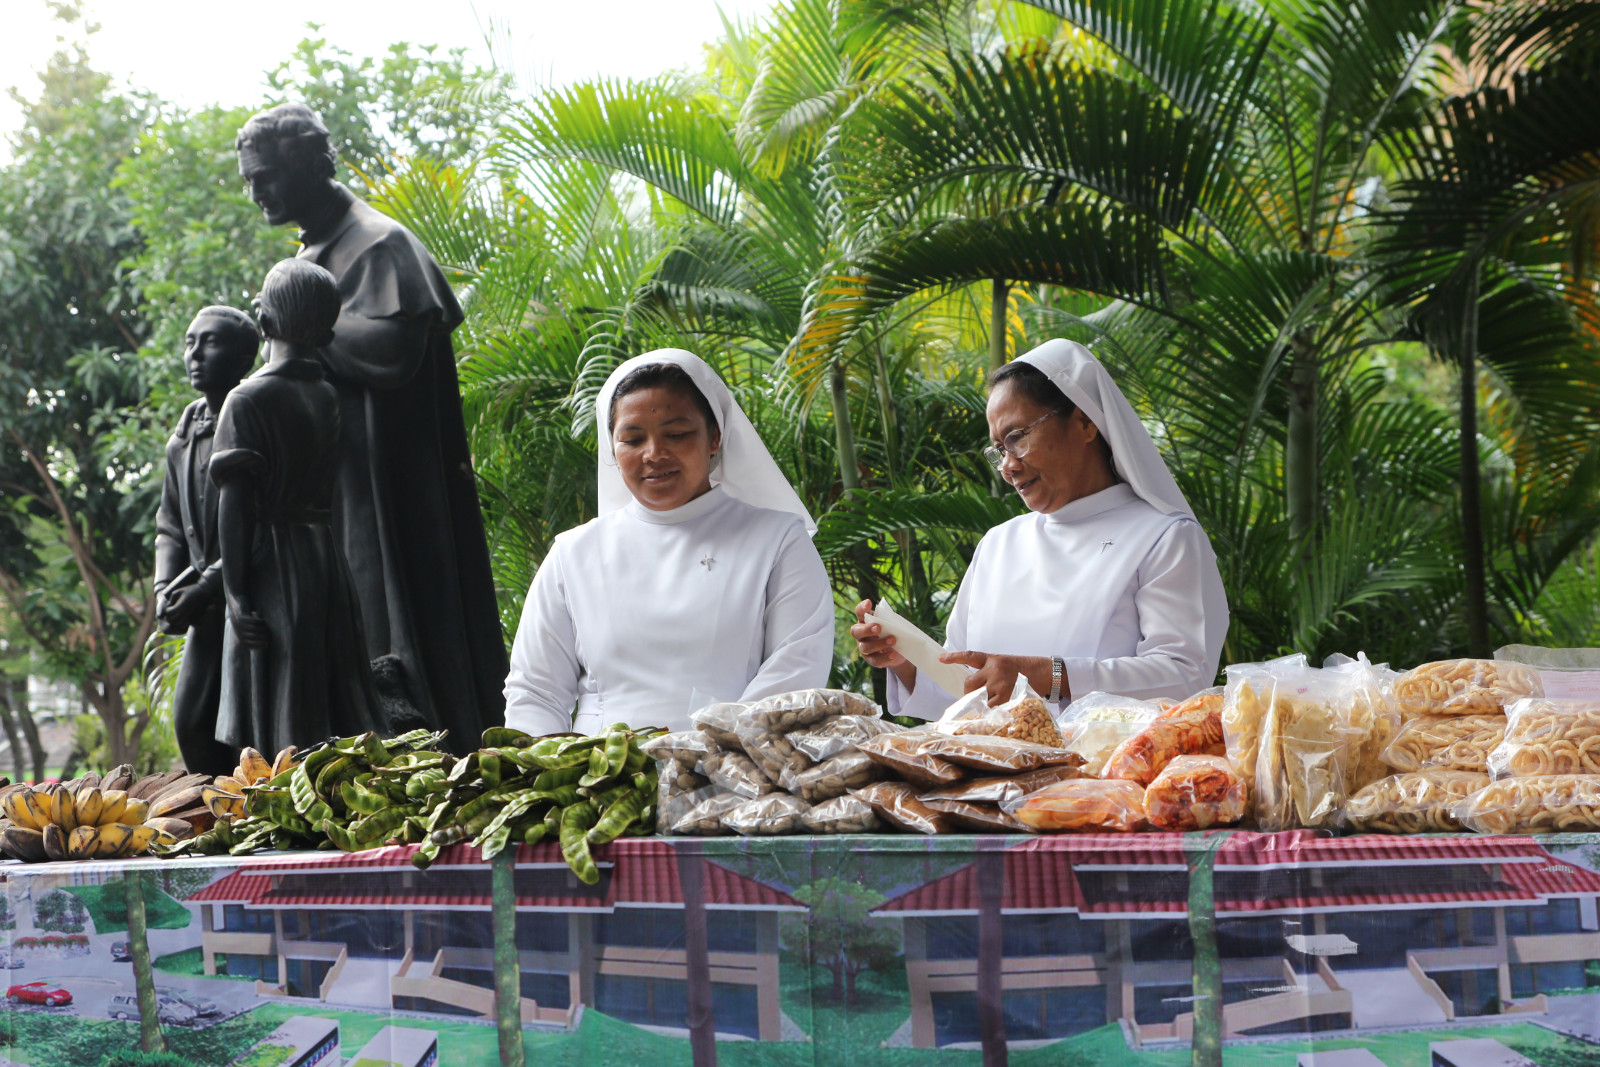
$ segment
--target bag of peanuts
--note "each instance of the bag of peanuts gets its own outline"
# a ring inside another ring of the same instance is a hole
[[[738,714],[746,706],[738,703],[722,702],[708,705],[690,714],[690,720],[700,732],[724,749],[742,747],[736,728]]]
[[[881,767],[860,750],[852,750],[813,765],[802,771],[785,768],[779,779],[781,788],[809,802],[814,803],[838,797],[882,776]]]
[[[735,729],[744,750],[751,756],[770,779],[777,781],[786,770],[804,771],[815,761],[803,752],[796,749],[791,739],[792,733],[824,726],[840,717],[877,718],[881,716],[880,709],[867,698],[844,690],[817,689],[793,692],[763,699],[742,709],[737,715]]]
[[[674,822],[694,807],[704,796],[688,801],[682,800],[710,785],[709,779],[699,772],[699,764],[711,743],[698,729],[658,735],[641,742],[640,747],[645,754],[655,759],[658,777],[657,818],[658,833],[669,833]]]
[[[1063,740],[1046,704],[1031,687],[1025,676],[1018,674],[1011,699],[995,708],[988,705],[986,690],[976,689],[951,705],[933,727],[937,731],[954,735],[980,734],[1006,737],[1052,747],[1062,747]]]
[[[786,735],[788,743],[796,750],[814,762],[818,763],[857,749],[861,743],[884,733],[899,732],[906,728],[894,722],[877,716],[863,715],[842,715],[836,718]]]
[[[804,818],[811,806],[798,797],[782,793],[772,793],[747,802],[722,815],[721,822],[725,828],[743,836],[770,836],[796,833],[801,830]]]
[[[714,784],[730,792],[751,800],[774,791],[775,785],[773,781],[741,747],[726,748],[707,740],[707,750],[700,761],[698,770]]]
[[[882,826],[870,803],[853,795],[847,794],[813,805],[802,817],[802,825],[807,832],[817,834],[870,833],[879,831]]]

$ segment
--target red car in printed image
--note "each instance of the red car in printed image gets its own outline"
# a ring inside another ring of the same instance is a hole
[[[40,1004],[50,1007],[70,1004],[73,998],[70,992],[42,981],[37,981],[9,987],[7,994],[8,1001],[13,1005],[25,1003],[32,1004]]]

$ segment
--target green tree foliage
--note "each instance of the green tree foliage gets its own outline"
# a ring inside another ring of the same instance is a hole
[[[899,933],[894,923],[872,916],[871,911],[886,899],[881,893],[842,878],[827,878],[797,889],[792,895],[808,908],[803,915],[784,918],[782,939],[811,966],[825,968],[832,976],[832,995],[837,1004],[856,1003],[858,976],[888,967],[901,952]]]

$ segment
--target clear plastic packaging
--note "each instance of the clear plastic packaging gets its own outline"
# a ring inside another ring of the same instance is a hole
[[[770,732],[786,733],[838,715],[858,715],[879,716],[882,712],[870,699],[850,691],[827,689],[813,689],[775,695],[750,704],[743,711],[740,719]]]
[[[745,708],[742,703],[712,703],[690,714],[690,720],[705,736],[724,749],[735,749],[743,747],[737,731],[737,716]]]
[[[902,830],[927,834],[951,833],[956,831],[956,826],[947,814],[934,810],[916,798],[916,789],[903,782],[882,781],[871,784],[853,792],[854,796],[868,803],[880,819],[891,826]]]
[[[640,750],[650,757],[659,761],[670,759],[675,759],[693,764],[701,758],[707,749],[706,739],[697,729],[656,735],[639,743]]]
[[[1345,816],[1351,827],[1361,832],[1408,834],[1461,831],[1462,826],[1454,811],[1455,806],[1490,783],[1487,773],[1442,768],[1392,775],[1367,786],[1347,800]]]
[[[808,833],[821,834],[870,833],[881,829],[882,825],[871,805],[861,798],[847,794],[815,805],[802,815],[802,826]]]
[[[666,777],[659,777],[656,810],[657,834],[664,835],[673,834],[675,825],[700,805],[711,798],[722,794],[721,790],[711,785],[702,777],[696,775],[702,784],[693,788],[681,787],[671,784]],[[658,768],[664,763],[670,763],[675,761],[658,761]]]
[[[838,797],[881,776],[882,768],[864,753],[858,750],[852,750],[797,772],[786,768],[778,782],[783,789],[812,803]]]
[[[718,791],[702,799],[672,823],[671,832],[680,835],[709,836],[725,834],[730,832],[723,824],[723,817],[740,806],[750,802],[748,798],[732,793]]]
[[[814,762],[821,762],[855,749],[863,742],[885,733],[900,732],[905,728],[894,722],[875,716],[843,715],[834,719],[787,735],[787,739],[792,748]]]
[[[1508,721],[1502,712],[1474,715],[1421,715],[1410,718],[1402,725],[1382,756],[1387,765],[1402,773],[1412,773],[1434,768],[1481,773],[1486,772],[1490,755],[1505,739]]]
[[[1126,779],[1147,786],[1174,757],[1181,755],[1226,755],[1221,719],[1223,692],[1219,686],[1192,697],[1159,714],[1154,721],[1118,745],[1107,760],[1102,772],[1102,777]]]
[[[1025,676],[1018,674],[1011,699],[998,707],[988,707],[986,692],[981,689],[973,691],[954,703],[933,726],[937,731],[956,735],[980,734],[1006,737],[1052,747],[1062,747],[1064,742],[1044,700],[1033,690]]]
[[[750,800],[774,791],[775,784],[742,749],[725,749],[711,742],[700,761],[699,770],[714,784],[730,792]]]
[[[1158,829],[1170,831],[1192,831],[1236,823],[1243,817],[1247,798],[1244,784],[1224,757],[1211,755],[1180,755],[1173,758],[1149,785],[1144,794],[1145,810],[1149,822]]]
[[[1069,766],[1051,766],[1015,775],[979,778],[953,784],[919,794],[919,799],[928,802],[938,799],[997,805],[1007,801],[1019,801],[1028,795],[1058,782],[1084,777],[1081,769]]]
[[[1533,777],[1508,778],[1492,782],[1455,806],[1453,812],[1464,826],[1480,833],[1505,834],[1560,832],[1591,832],[1600,829],[1600,775],[1546,775]]]
[[[1544,775],[1600,775],[1600,705],[1584,701],[1559,701],[1540,698],[1515,701],[1507,710],[1505,735],[1489,756],[1486,766],[1493,777],[1528,777]]]
[[[892,773],[918,786],[932,788],[958,781],[967,776],[964,768],[950,761],[923,751],[925,745],[939,736],[921,728],[897,733],[885,734],[862,743],[858,749],[875,762],[887,768]]]
[[[690,764],[678,759],[663,759],[656,761],[658,785],[665,795],[671,796],[701,788],[709,784],[709,780],[696,770],[698,764]]]
[[[922,801],[930,808],[947,816],[959,829],[979,833],[1033,833],[1030,828],[995,805],[950,799],[934,799]]]
[[[721,820],[724,827],[743,836],[771,836],[797,833],[802,830],[804,817],[810,809],[810,805],[798,797],[782,793],[773,793],[744,803],[724,814]]]
[[[810,766],[813,761],[806,755],[796,750],[787,734],[770,730],[754,721],[744,714],[738,717],[737,730],[742,749],[753,759],[767,777],[776,781],[787,771],[800,771]],[[823,720],[826,724],[834,720]]]
[[[1477,659],[1454,659],[1423,664],[1405,673],[1394,683],[1394,695],[1402,715],[1480,714],[1500,711],[1520,698],[1544,695],[1538,671],[1516,663]]]
[[[1135,783],[1118,779],[1080,779],[1061,782],[1029,795],[1024,800],[1001,803],[1001,809],[1032,829],[1043,831],[1100,831],[1129,832],[1141,829],[1145,822],[1144,789]]]
[[[1394,695],[1394,685],[1401,675],[1383,664],[1373,665],[1365,654],[1359,652],[1354,660],[1340,655],[1330,656],[1324,663],[1324,669],[1347,680],[1349,687],[1349,753],[1345,775],[1347,792],[1353,794],[1368,785],[1390,775],[1390,768],[1382,757],[1403,723]]]
[[[1035,770],[1045,766],[1083,766],[1083,756],[1064,748],[1050,747],[996,735],[971,734],[958,736],[934,735],[923,744],[921,752],[988,774],[1015,773]]]
[[[1139,700],[1098,692],[1092,692],[1073,701],[1055,720],[1065,743],[1064,747],[1083,756],[1085,775],[1096,776],[1100,774],[1111,754],[1119,744],[1138,733],[1167,708],[1165,704]]]

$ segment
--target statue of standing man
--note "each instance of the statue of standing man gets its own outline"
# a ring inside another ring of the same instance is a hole
[[[354,195],[334,178],[335,153],[322,120],[305,105],[289,103],[260,112],[246,122],[236,140],[240,173],[269,224],[298,224],[301,256],[328,270],[338,282],[342,304],[332,343],[319,352],[340,398],[341,431],[332,525],[355,582],[368,650],[380,679],[399,663],[409,699],[432,728],[449,728],[451,747],[464,752],[476,747],[483,728],[504,722],[503,684],[507,662],[480,507],[466,439],[451,333],[464,316],[440,268],[413,234]]]

